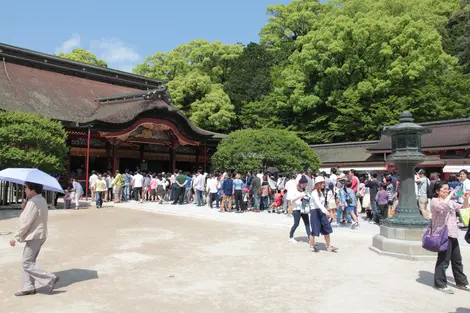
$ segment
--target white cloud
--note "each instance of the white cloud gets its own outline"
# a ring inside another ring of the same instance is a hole
[[[74,48],[76,48],[80,46],[81,39],[80,38],[80,34],[76,33],[74,33],[71,38],[62,43],[59,47],[56,48],[55,53],[59,53],[62,52],[67,53],[71,52]]]
[[[108,63],[115,64],[124,64],[132,62],[136,62],[140,59],[140,55],[132,48],[127,46],[122,42],[117,39],[112,38],[108,39],[94,40],[91,43],[91,50],[95,52],[99,58],[104,60]]]

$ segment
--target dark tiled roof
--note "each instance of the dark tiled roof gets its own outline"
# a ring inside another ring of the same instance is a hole
[[[83,123],[89,120],[100,108],[100,103],[96,100],[97,98],[138,91],[138,89],[119,86],[107,83],[90,80],[83,78],[62,74],[10,63],[4,63],[0,68],[0,108],[6,110],[19,110],[39,114],[57,120]]]
[[[461,119],[459,120],[439,121],[433,122],[421,123],[420,125],[427,127],[433,131],[429,134],[422,135],[422,147],[425,151],[445,149],[448,148],[458,149],[460,147],[464,148],[470,146],[470,119]],[[385,152],[391,151],[391,138],[388,136],[382,135],[378,143],[368,148],[372,153]]]
[[[329,163],[344,163],[365,162],[376,161],[376,157],[372,153],[367,150],[367,148],[372,146],[378,142],[376,141],[368,141],[364,142],[350,142],[329,144],[315,145],[310,146],[319,156],[322,164]]]

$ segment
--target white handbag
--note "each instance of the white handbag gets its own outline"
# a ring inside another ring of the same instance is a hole
[[[368,193],[364,195],[362,203],[362,207],[366,209],[369,209],[370,207],[370,193],[369,195]]]

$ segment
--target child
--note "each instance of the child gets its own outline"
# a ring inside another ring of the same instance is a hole
[[[71,193],[70,189],[65,189],[64,202],[65,209],[70,209],[71,207]]]
[[[394,212],[394,202],[396,198],[396,193],[395,189],[393,185],[393,181],[391,176],[389,176],[385,178],[385,183],[387,186],[386,191],[387,189],[388,197],[388,215],[389,217],[393,216]]]
[[[352,183],[353,182],[349,181],[345,183],[346,195],[346,199],[347,206],[345,211],[347,216],[350,216],[354,222],[350,228],[354,229],[359,225],[357,217],[355,213],[357,202],[356,194],[352,188],[351,190]]]
[[[270,207],[270,210],[268,210],[268,213],[275,213],[275,212],[279,214],[281,213],[282,209],[283,202],[284,190],[283,190],[275,193],[274,198],[274,200]]]
[[[329,220],[331,224],[332,222],[332,226],[336,226],[338,225],[334,222],[334,218],[337,214],[336,210],[337,212],[336,195],[334,185],[333,183],[329,183],[328,190],[326,199],[328,212],[330,213],[330,218]]]
[[[249,196],[249,190],[246,186],[243,190],[243,202],[244,212],[248,212],[249,210],[249,205],[251,208],[251,201],[249,201],[250,197]]]
[[[382,184],[381,186],[381,190],[379,190],[375,198],[376,203],[378,208],[377,209],[378,211],[375,217],[374,215],[373,217],[376,224],[381,224],[384,218],[387,218],[389,199],[389,194],[387,190],[387,186],[386,184]]]

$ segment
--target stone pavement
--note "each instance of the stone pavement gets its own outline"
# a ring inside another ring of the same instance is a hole
[[[336,254],[326,252],[310,253],[306,243],[291,244],[286,241],[291,219],[281,215],[220,213],[191,205],[179,206],[131,203],[106,206],[102,209],[68,210],[51,210],[49,236],[39,257],[39,264],[48,270],[56,272],[61,279],[55,292],[51,295],[42,294],[19,298],[12,296],[19,286],[20,276],[21,244],[14,248],[7,244],[15,228],[19,211],[0,211],[0,313],[33,312],[37,313],[142,312],[370,312],[447,312],[470,313],[469,293],[457,290],[455,295],[446,295],[432,289],[434,262],[417,262],[382,257],[368,250],[376,226],[363,223],[359,230],[339,229],[333,237],[333,241],[341,250]],[[470,263],[470,248],[463,246],[464,266]],[[295,236],[304,236],[301,226]]]

